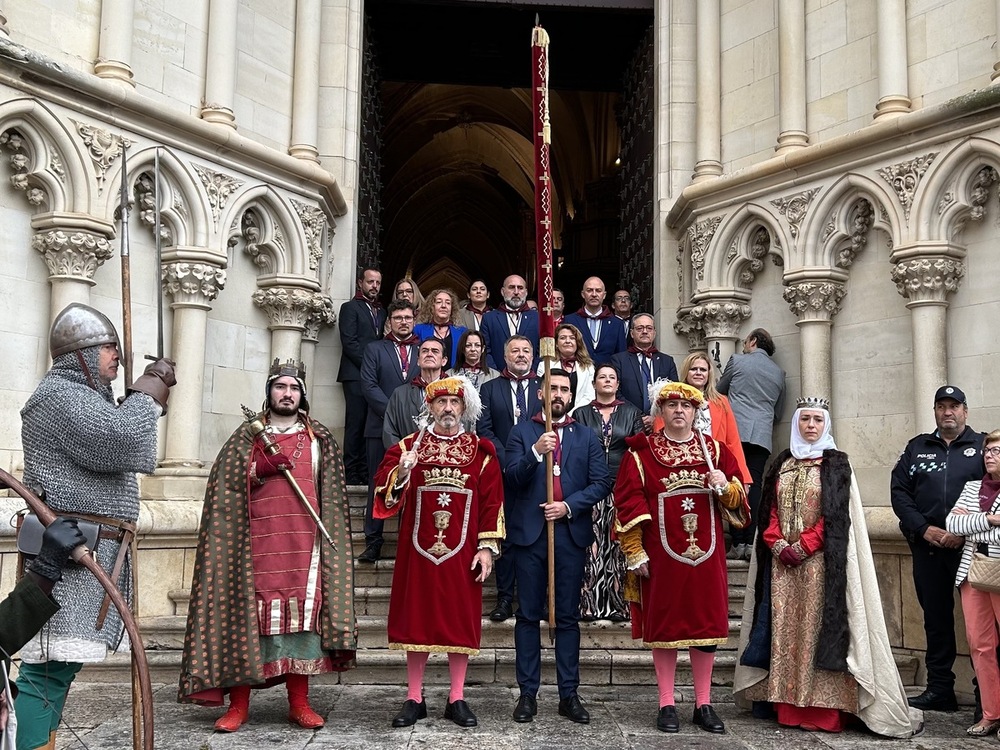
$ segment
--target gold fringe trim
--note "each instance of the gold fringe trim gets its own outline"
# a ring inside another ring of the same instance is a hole
[[[643,641],[643,646],[651,648],[665,648],[672,649],[697,646],[722,645],[728,642],[728,638],[716,638],[714,639],[692,639],[669,642],[653,642]]]
[[[532,31],[532,40],[531,42],[532,46],[547,47],[550,42],[549,36],[542,26],[535,26]]]
[[[644,521],[651,521],[651,514],[648,513],[642,514],[636,517],[623,526],[619,523],[616,516],[615,527],[616,533],[621,534],[626,533],[638,524]]]
[[[466,647],[431,645],[431,646],[415,644],[410,644],[390,643],[388,647],[392,650],[397,650],[432,653],[459,653],[474,656],[479,654],[480,649],[464,648]]]

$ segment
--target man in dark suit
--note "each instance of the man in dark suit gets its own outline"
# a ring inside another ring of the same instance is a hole
[[[539,319],[537,310],[530,309],[527,304],[527,289],[525,280],[516,274],[506,277],[501,292],[502,304],[483,315],[480,331],[484,335],[488,366],[498,370],[502,369],[504,361],[504,347],[508,339],[515,334],[525,336],[532,344],[533,350],[537,352],[539,343]]]
[[[378,301],[381,284],[381,273],[373,268],[364,268],[356,281],[356,295],[340,307],[339,321],[340,337],[343,351],[337,380],[343,384],[345,403],[344,464],[348,484],[365,485],[368,480],[364,431],[368,407],[363,396],[360,371],[365,348],[368,344],[381,338],[387,314]]]
[[[538,413],[541,407],[538,394],[541,382],[531,367],[534,355],[531,343],[527,338],[519,335],[509,338],[504,349],[506,366],[500,377],[484,383],[481,390],[482,413],[477,425],[477,433],[494,443],[500,465],[505,465],[505,445],[514,426]],[[513,615],[513,598],[515,586],[513,557],[509,543],[505,540],[502,546],[502,554],[496,561],[497,606],[490,612],[490,619],[497,622],[505,621]],[[509,513],[508,503],[513,501],[513,493],[505,486],[505,515]]]
[[[678,375],[674,359],[669,355],[658,351],[655,346],[656,327],[653,317],[647,313],[638,313],[632,316],[630,330],[632,344],[627,351],[614,355],[611,361],[619,373],[619,393],[624,400],[628,401],[641,410],[645,429],[648,433],[652,428],[653,418],[650,413],[649,385],[659,379],[677,380]]]
[[[626,339],[628,339],[633,311],[633,304],[630,292],[625,289],[619,289],[614,294],[612,305],[613,312],[618,319],[622,321],[625,328]]]
[[[606,297],[606,289],[603,281],[597,276],[588,278],[585,282],[581,294],[584,304],[577,312],[566,315],[563,322],[574,326],[580,330],[590,355],[596,365],[610,362],[614,354],[625,351],[627,346],[624,323],[614,315],[609,307],[603,304]]]
[[[544,617],[548,577],[547,520],[555,524],[555,650],[559,695],[559,713],[577,723],[589,723],[589,715],[578,698],[580,633],[579,609],[586,550],[593,541],[592,507],[610,492],[612,484],[602,447],[593,431],[576,425],[567,413],[573,397],[569,373],[560,369],[551,370],[549,392],[538,394],[550,402],[554,429],[547,433],[541,414],[519,423],[512,429],[506,448],[505,476],[513,495],[507,522],[507,538],[512,543],[519,600],[515,626],[516,672],[521,694],[512,716],[515,722],[530,722],[537,711],[536,697],[541,676],[540,622]],[[545,454],[553,453],[554,502],[547,503]]]
[[[363,393],[368,409],[364,432],[366,445],[368,476],[368,499],[365,516],[366,548],[358,558],[359,562],[374,562],[378,560],[383,542],[383,521],[372,517],[374,497],[374,478],[385,452],[382,436],[385,411],[393,391],[416,375],[419,340],[412,333],[416,310],[410,302],[398,298],[390,304],[388,310],[389,334],[383,339],[372,342],[366,347],[362,361],[361,378]]]
[[[773,426],[781,418],[785,386],[785,372],[772,359],[775,349],[773,339],[765,329],[756,328],[743,341],[743,353],[732,355],[717,385],[717,390],[728,397],[733,411],[752,482],[748,494],[751,511],[751,523],[742,529],[732,529],[732,546],[727,558],[749,560],[755,535],[763,472],[771,452]]]

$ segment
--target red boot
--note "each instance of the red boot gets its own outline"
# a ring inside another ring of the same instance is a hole
[[[248,719],[250,692],[250,686],[238,686],[230,689],[230,705],[227,711],[215,724],[215,731],[229,733],[236,732]]]
[[[292,674],[287,676],[286,682],[289,704],[289,712],[288,717],[289,721],[307,729],[317,729],[323,727],[325,723],[324,719],[309,706],[308,699],[308,676]]]

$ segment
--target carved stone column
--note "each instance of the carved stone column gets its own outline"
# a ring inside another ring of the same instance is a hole
[[[95,285],[94,276],[97,268],[113,255],[113,248],[107,237],[113,234],[113,227],[92,217],[78,214],[65,214],[50,213],[37,215],[32,220],[32,225],[35,230],[32,240],[32,248],[41,254],[48,268],[51,286],[50,313],[51,320],[68,305],[74,302],[90,305],[90,287]]]
[[[319,67],[321,39],[321,0],[297,0],[295,20],[295,46],[293,80],[291,138],[289,154],[295,157],[319,162],[318,140],[319,98]]]
[[[167,421],[164,457],[160,463],[162,467],[201,467],[200,445],[207,323],[211,303],[226,283],[225,259],[206,249],[175,247],[164,253],[161,275],[163,290],[172,300],[170,306],[173,313],[170,357],[176,362],[177,385],[172,388]]]
[[[307,391],[312,391],[315,378],[314,368],[316,348],[321,327],[326,326],[334,326],[336,322],[336,313],[332,301],[328,295],[317,295],[320,307],[309,314],[306,323],[302,339],[301,352],[301,359],[306,369],[306,383]]]
[[[209,0],[208,36],[206,57],[209,62],[206,72],[204,101],[201,110],[201,118],[207,121],[235,128],[234,100],[236,84],[238,0]]]
[[[134,30],[134,0],[101,0],[101,21],[99,45],[99,56],[95,62],[94,73],[99,77],[135,87],[131,65]]]
[[[779,126],[780,130],[775,151],[781,154],[807,146],[809,142],[806,113],[806,94],[805,5],[799,0],[779,0]]]
[[[948,381],[947,358],[947,319],[948,295],[957,290],[966,269],[958,248],[947,248],[945,252],[933,255],[908,252],[906,248],[899,248],[893,255],[894,265],[891,276],[900,295],[907,299],[906,307],[910,309],[913,346],[914,414],[920,432],[932,432],[935,427],[931,406],[936,389]]]
[[[740,329],[744,321],[751,316],[751,307],[740,299],[730,301],[711,301],[700,304],[691,309],[691,318],[699,323],[705,339],[705,347],[721,372],[736,349],[736,342],[740,340]]]
[[[706,349],[706,345],[704,333],[702,329],[700,320],[695,320],[691,315],[691,306],[686,306],[688,308],[679,310],[677,314],[677,318],[673,325],[674,331],[678,334],[686,337],[688,342],[688,352],[698,351]]]
[[[907,50],[907,33],[905,0],[878,0],[877,7],[878,18],[877,25],[879,100],[876,106],[875,120],[896,116],[910,111],[912,103],[908,93]]]
[[[696,161],[693,177],[694,183],[722,175],[721,148],[721,21],[720,0],[698,0],[696,14],[696,66],[697,84]]]
[[[846,292],[844,283],[846,275],[835,276],[831,271],[819,278],[811,277],[786,278],[786,287],[782,296],[798,319],[797,325],[800,329],[800,363],[801,395],[828,398],[832,397],[832,361],[831,338],[832,319],[840,311],[842,300]]]
[[[271,347],[271,358],[300,360],[302,356],[301,348],[303,336],[310,316],[324,308],[324,296],[318,293],[318,284],[314,281],[303,278],[281,278],[273,277],[269,280],[260,282],[261,286],[252,296],[254,304],[265,311],[269,317],[270,323],[268,327],[272,334]]]

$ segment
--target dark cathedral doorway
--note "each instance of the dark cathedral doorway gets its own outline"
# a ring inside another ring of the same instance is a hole
[[[577,307],[583,279],[599,274],[608,283],[608,305],[615,287],[630,289],[640,309],[652,304],[653,68],[653,0],[564,0],[560,3],[512,2],[496,0],[367,0],[366,5],[361,113],[361,167],[359,198],[359,264],[376,263],[383,269],[383,292],[388,297],[396,280],[411,275],[423,292],[446,286],[462,295],[472,278],[483,278],[495,296],[505,275],[518,272],[534,284],[533,152],[531,131],[530,40],[536,12],[550,36],[550,107],[552,127],[553,225],[557,260],[556,285],[565,291],[569,310]]]

